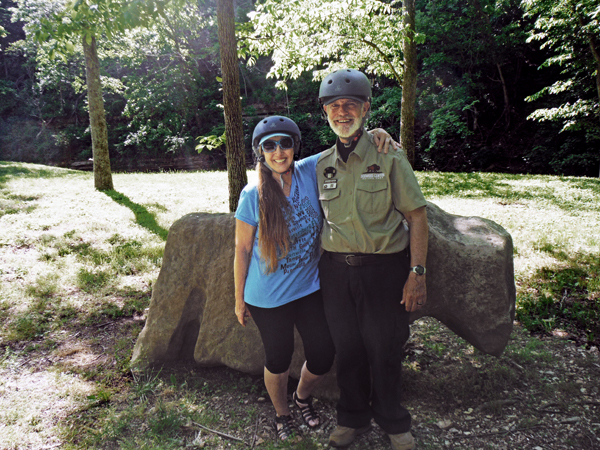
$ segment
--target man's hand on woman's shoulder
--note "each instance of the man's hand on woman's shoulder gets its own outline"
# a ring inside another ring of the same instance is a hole
[[[385,155],[389,152],[390,148],[397,151],[401,149],[400,144],[392,139],[391,135],[381,128],[376,128],[367,132],[374,137],[375,144],[378,146],[378,152],[380,153],[383,151]]]

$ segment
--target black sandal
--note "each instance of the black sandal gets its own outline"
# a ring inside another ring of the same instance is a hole
[[[299,408],[302,415],[304,421],[309,428],[317,428],[320,424],[320,418],[314,409],[312,405],[312,396],[310,396],[306,399],[300,399],[295,391],[292,397],[294,404]],[[316,421],[317,422],[314,426],[309,423],[312,421]]]
[[[275,420],[277,433],[278,438],[282,441],[284,441],[290,438],[297,435],[297,430],[292,418],[291,415],[287,415],[283,416],[276,416]]]

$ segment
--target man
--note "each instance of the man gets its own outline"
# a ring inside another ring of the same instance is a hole
[[[364,123],[370,108],[371,94],[370,82],[364,74],[356,70],[344,69],[328,75],[321,84],[319,98],[324,115],[338,137],[336,145],[323,153],[317,164],[319,195],[325,219],[321,239],[323,253],[319,266],[325,310],[337,353],[337,378],[341,397],[337,405],[338,425],[330,437],[330,446],[341,447],[349,445],[358,434],[369,431],[371,418],[389,435],[393,450],[408,450],[414,448],[414,439],[410,432],[411,416],[400,402],[401,386],[400,377],[403,347],[409,336],[409,313],[420,309],[426,302],[425,272],[428,231],[426,203],[411,167],[403,152],[380,153],[374,150],[373,140],[364,130]]]

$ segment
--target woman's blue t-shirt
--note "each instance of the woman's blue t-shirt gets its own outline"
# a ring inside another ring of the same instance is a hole
[[[290,194],[288,200],[291,206],[291,215],[289,221],[290,250],[284,258],[279,260],[277,270],[273,273],[267,275],[265,262],[261,256],[258,242],[259,206],[257,184],[246,186],[242,191],[235,217],[240,220],[257,228],[244,291],[245,302],[254,306],[266,308],[277,307],[303,297],[316,291],[320,288],[318,265],[320,254],[320,234],[322,226],[322,215],[318,197],[318,191],[316,179],[316,165],[320,155],[316,154],[295,163]]]

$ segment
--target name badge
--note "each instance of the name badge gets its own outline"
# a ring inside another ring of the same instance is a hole
[[[335,179],[328,179],[330,180],[326,180],[323,185],[323,189],[333,189],[337,188],[337,180]]]

